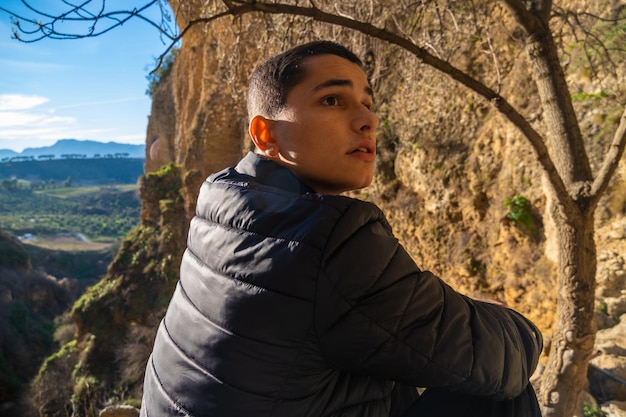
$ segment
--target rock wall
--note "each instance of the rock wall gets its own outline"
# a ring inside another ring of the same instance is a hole
[[[184,174],[184,185],[183,192],[187,212],[190,217],[193,213],[197,191],[208,174],[222,169],[236,162],[242,155],[243,138],[247,127],[245,120],[245,107],[241,106],[241,92],[244,88],[245,78],[237,75],[239,65],[243,72],[249,59],[241,59],[237,52],[243,48],[228,20],[219,20],[211,25],[195,25],[186,34],[172,70],[155,91],[148,128],[146,148],[148,153],[145,168],[148,173],[171,161],[180,165]],[[171,1],[172,8],[176,11],[178,27],[186,27],[190,19],[199,15],[199,6],[186,2]]]

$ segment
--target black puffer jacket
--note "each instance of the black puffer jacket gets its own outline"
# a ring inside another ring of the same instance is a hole
[[[255,154],[250,154],[235,167],[212,176],[202,185],[181,268],[181,278],[160,328],[146,372],[142,416],[281,417],[385,417],[399,413],[417,397],[414,387],[444,386],[454,391],[501,398],[515,397],[523,390],[537,363],[542,339],[532,324],[512,310],[471,300],[457,293],[430,272],[421,271],[395,239],[382,212],[372,204],[341,196],[317,195],[296,179],[290,171]]]

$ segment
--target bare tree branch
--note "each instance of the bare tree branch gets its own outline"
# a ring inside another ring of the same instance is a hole
[[[621,117],[620,123],[611,143],[603,163],[593,183],[591,190],[591,195],[594,201],[598,201],[608,186],[609,182],[617,168],[622,157],[626,146],[626,108]]]
[[[504,3],[511,9],[513,14],[516,18],[519,24],[529,33],[535,33],[541,25],[540,21],[531,13],[530,13],[522,2],[518,0],[503,0],[503,4]]]
[[[229,9],[227,10],[232,10],[235,6],[233,4],[230,0],[222,0],[222,1],[226,6]]]
[[[177,36],[173,37],[171,43],[167,47],[163,53],[159,57],[155,69],[150,73],[154,73],[162,64],[166,56],[185,35],[191,28],[200,23],[208,23],[212,21],[217,20],[226,16],[232,15],[234,16],[230,10],[228,10],[215,15],[208,18],[204,18],[190,21],[188,24]]]
[[[488,49],[482,49],[482,52],[492,57],[494,68],[496,72],[497,80],[497,92],[499,95],[502,84],[502,79],[500,66],[497,55],[494,49],[490,36],[487,36],[487,43]]]
[[[140,7],[129,10],[121,10],[105,12],[105,0],[102,1],[98,12],[92,12],[86,7],[92,4],[94,0],[86,0],[79,4],[73,4],[67,1],[62,2],[69,6],[68,10],[56,16],[34,7],[26,1],[22,0],[22,4],[37,15],[49,20],[45,22],[28,18],[0,6],[0,10],[12,16],[16,28],[13,32],[13,37],[25,43],[33,43],[45,38],[61,40],[86,38],[99,36],[121,26],[133,18],[137,18],[158,29],[160,33],[171,41],[175,39],[164,19],[162,7],[162,20],[158,23],[144,15],[145,11],[159,3],[161,0],[151,0]],[[66,32],[58,27],[79,22],[84,23],[91,23],[86,32]],[[102,22],[110,23],[101,30],[96,30],[96,25]],[[27,40],[21,35],[35,36]]]
[[[524,1],[514,0],[503,0],[517,21],[526,31],[527,37],[525,41],[526,54],[532,67],[532,75],[538,90],[548,133],[547,137],[551,142],[551,149],[554,153],[554,162],[560,175],[570,191],[570,198],[574,200],[587,200],[593,176],[588,156],[585,150],[584,142],[578,119],[572,103],[566,77],[560,62],[558,49],[550,30],[547,16],[542,13],[543,0]],[[566,205],[570,203],[558,196],[560,202]]]
[[[620,17],[618,12],[616,17],[611,19],[606,18],[587,12],[578,12],[563,8],[555,8],[552,18],[562,22],[563,26],[569,29],[570,34],[574,37],[575,41],[583,46],[582,50],[586,60],[593,74],[599,74],[598,67],[611,72],[613,76],[618,76],[615,69],[617,66],[612,54],[623,52],[624,48],[622,44],[610,46],[611,42],[607,42],[607,34],[610,33],[610,28],[616,28],[621,22],[626,21],[626,15]],[[598,25],[599,21],[606,25]]]

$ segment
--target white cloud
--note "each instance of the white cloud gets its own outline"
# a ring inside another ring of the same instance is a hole
[[[22,126],[26,128],[31,127],[36,127],[63,124],[71,124],[75,122],[75,119],[71,117],[60,117],[43,114],[20,112],[12,112],[0,111],[0,133],[6,136],[7,132],[6,128],[17,127]]]
[[[45,97],[37,95],[13,94],[0,94],[0,149],[8,148],[20,153],[25,147],[48,146],[61,139],[73,138],[141,144],[145,144],[145,132],[139,131],[133,127],[129,133],[127,129],[120,129],[119,125],[111,124],[99,125],[92,123],[85,123],[81,112],[75,113],[71,108],[81,108],[88,106],[108,105],[120,103],[138,101],[137,97],[132,97],[109,100],[92,101],[51,107],[51,100]]]
[[[3,68],[12,70],[16,71],[20,71],[24,73],[43,73],[53,71],[62,71],[71,68],[69,65],[58,64],[54,63],[49,63],[38,61],[12,60],[6,59],[0,59],[0,64]],[[5,45],[0,45],[0,50]]]
[[[0,94],[0,111],[7,111],[26,110],[40,105],[49,101],[49,99],[45,97],[37,96],[30,96],[18,94]]]
[[[51,141],[71,137],[71,133],[76,133],[76,137],[81,137],[90,131],[82,131],[77,126],[77,120],[73,117],[55,115],[53,111],[36,111],[34,108],[48,102],[48,98],[35,95],[11,94],[0,94],[0,141],[7,144],[11,143],[10,147],[18,151],[27,146],[32,146],[43,141]]]
[[[96,106],[100,105],[113,104],[143,100],[143,97],[129,97],[131,98],[126,98],[109,100],[101,101],[85,102],[73,104],[58,106],[57,109],[65,109],[77,107]]]
[[[12,129],[0,129],[0,149],[10,149],[20,153],[25,147],[37,147],[53,145],[57,141],[61,139],[75,139],[92,138],[100,136],[110,137],[110,132],[106,129],[85,129],[73,126],[43,126],[35,127],[28,127]]]

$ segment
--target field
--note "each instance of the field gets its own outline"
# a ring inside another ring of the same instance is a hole
[[[139,222],[140,202],[135,184],[108,186],[61,187],[42,189],[25,189],[21,187],[9,190],[0,190],[0,230],[4,230],[18,237],[27,244],[45,247],[50,249],[79,250],[99,250],[119,241]]]

